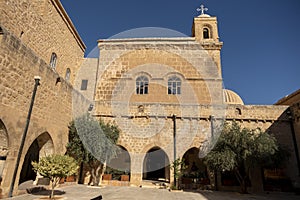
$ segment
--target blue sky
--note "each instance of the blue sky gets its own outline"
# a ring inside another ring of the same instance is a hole
[[[136,28],[147,27],[160,27],[174,30],[190,36],[193,18],[199,14],[196,10],[202,3],[209,9],[207,13],[218,18],[218,23],[220,40],[224,42],[221,57],[222,61],[223,79],[225,88],[231,89],[239,94],[246,104],[273,104],[283,97],[295,91],[300,88],[300,0],[294,0],[177,0],[111,0],[107,1],[101,0],[87,0],[83,1],[61,0],[61,1],[87,47],[86,56],[97,44],[97,40],[109,38],[121,32]]]

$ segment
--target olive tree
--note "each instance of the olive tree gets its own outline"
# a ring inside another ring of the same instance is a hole
[[[62,178],[76,174],[78,169],[78,164],[73,158],[66,155],[49,155],[51,156],[47,156],[40,159],[39,162],[32,162],[33,168],[35,172],[37,172],[43,176],[50,179],[51,184],[51,188],[50,199],[54,198],[54,189],[58,184],[61,178]]]
[[[106,168],[106,164],[108,161],[116,156],[119,149],[116,145],[119,135],[120,131],[116,125],[110,123],[106,123],[101,120],[99,122],[89,115],[84,115],[77,118],[70,123],[69,128],[69,142],[67,145],[67,154],[75,158],[79,162],[88,165],[90,170],[91,178],[89,184],[94,185],[101,185],[102,176],[104,173]]]
[[[233,171],[239,182],[241,186],[241,193],[247,193],[247,180],[249,180],[249,176],[250,168],[256,163],[261,163],[266,160],[270,160],[270,158],[274,157],[279,154],[279,147],[276,138],[266,132],[259,129],[255,129],[241,128],[240,125],[235,122],[231,124],[225,124],[225,125],[216,144],[212,150],[208,154],[205,158],[205,162],[209,168],[218,171]]]

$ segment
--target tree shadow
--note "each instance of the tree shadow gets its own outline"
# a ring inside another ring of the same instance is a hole
[[[44,188],[43,189],[32,191],[29,193],[33,195],[46,196],[50,196],[51,192],[51,190],[48,190]],[[58,190],[54,190],[54,195],[63,195],[67,193],[64,191]]]

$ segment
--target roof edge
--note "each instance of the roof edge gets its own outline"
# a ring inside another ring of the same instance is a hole
[[[83,51],[84,52],[85,52],[86,46],[80,36],[72,21],[68,15],[66,11],[60,1],[61,0],[51,0],[51,1],[59,13],[66,24],[76,40],[80,47]]]
[[[300,94],[300,89],[297,90],[290,94],[285,96],[285,97],[282,98],[277,101],[274,105],[281,105],[285,103],[286,101],[299,94]]]
[[[169,41],[178,42],[195,42],[195,38],[193,37],[147,37],[143,38],[127,38],[109,39],[101,39],[97,40],[98,43],[103,42],[111,43],[118,42],[141,42],[158,41],[166,41],[171,42]]]

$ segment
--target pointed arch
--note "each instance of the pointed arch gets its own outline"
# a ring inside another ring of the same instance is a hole
[[[107,164],[107,167],[111,168],[111,169],[119,171],[119,175],[124,175],[122,174],[130,175],[131,167],[131,158],[129,153],[127,149],[124,147],[120,145],[118,145],[119,149],[117,154],[115,158],[111,159]]]
[[[49,133],[45,132],[41,134],[32,142],[25,156],[25,158],[22,167],[19,179],[19,184],[29,180],[35,180],[36,178],[36,173],[33,171],[31,163],[33,161],[37,161],[42,157],[50,155],[54,153],[54,146],[53,141]]]
[[[3,171],[4,169],[7,156],[8,152],[8,144],[9,146],[8,139],[8,133],[5,125],[1,119],[0,120],[0,179],[2,179],[3,175]]]
[[[182,180],[183,186],[184,188],[188,188],[191,186],[192,182],[196,183],[200,185],[209,185],[210,183],[210,179],[207,167],[204,162],[203,159],[199,158],[199,148],[193,147],[186,151],[182,158],[184,161],[187,168],[186,168],[184,172],[185,176]]]
[[[143,164],[143,179],[146,180],[164,180],[167,182],[171,181],[170,180],[170,164],[168,156],[164,150],[156,146],[156,147],[151,148],[146,154]]]

